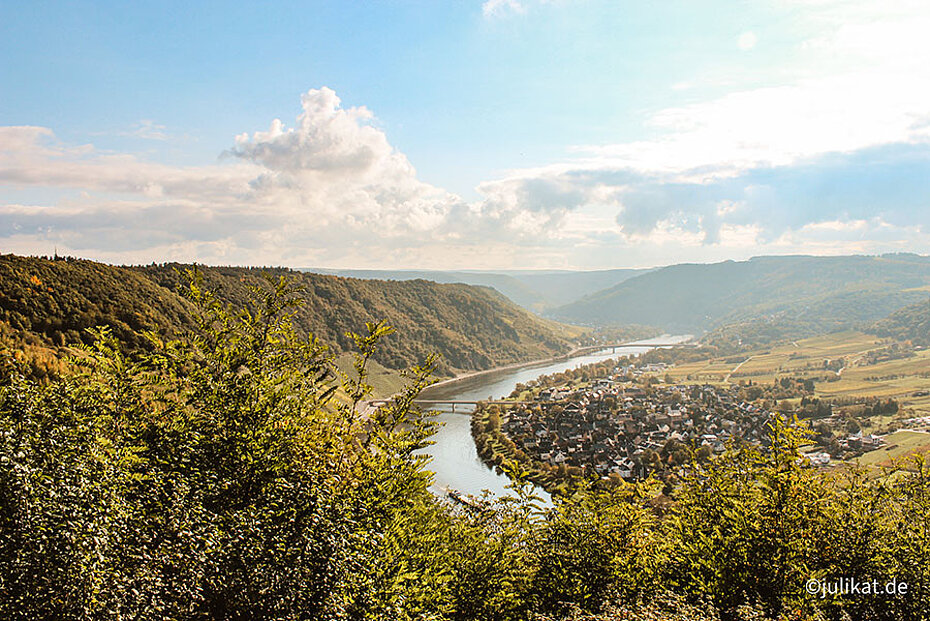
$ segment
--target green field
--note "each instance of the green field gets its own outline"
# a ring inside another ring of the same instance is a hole
[[[855,460],[859,465],[867,466],[890,467],[895,460],[900,460],[911,454],[919,452],[930,452],[930,433],[914,431],[902,430],[884,436],[887,444],[883,447],[866,453]]]
[[[366,381],[373,386],[372,397],[377,398],[387,398],[401,391],[404,385],[404,380],[399,371],[386,368],[375,361],[371,359],[368,364],[369,376]],[[351,377],[355,374],[352,365],[354,357],[352,353],[345,353],[336,357],[335,363],[338,369]]]
[[[770,383],[782,376],[815,378],[817,395],[824,397],[867,397],[894,398],[906,401],[919,415],[930,414],[930,396],[916,397],[911,394],[920,390],[930,390],[930,350],[917,351],[915,357],[872,364],[867,364],[868,353],[888,347],[889,342],[858,332],[841,332],[780,345],[735,356],[705,360],[674,366],[668,373],[677,381],[710,381],[711,383],[749,381],[756,383]],[[843,370],[838,373],[825,368],[825,364],[842,359]]]

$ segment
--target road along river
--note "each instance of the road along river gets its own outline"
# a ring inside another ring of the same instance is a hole
[[[486,489],[497,495],[506,494],[509,479],[483,464],[478,455],[471,435],[470,422],[474,406],[456,405],[454,414],[449,406],[430,406],[440,412],[436,420],[442,424],[432,439],[435,443],[423,451],[432,458],[427,468],[435,472],[434,489],[455,491],[478,496]],[[594,362],[642,353],[656,347],[650,343],[673,343],[687,341],[691,335],[669,336],[665,335],[619,347],[613,353],[610,349],[561,360],[510,368],[471,376],[427,388],[420,397],[429,400],[472,401],[497,399],[508,396],[518,383],[525,383],[542,375],[560,372]],[[548,494],[537,488],[537,493],[548,499]]]

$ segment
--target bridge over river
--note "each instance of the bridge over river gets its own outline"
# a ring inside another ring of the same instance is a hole
[[[445,400],[423,399],[415,399],[414,403],[422,407],[439,406],[451,406],[454,413],[456,406],[471,406],[476,407],[479,403],[490,405],[518,405],[522,403],[530,403],[537,404],[550,403],[546,401],[540,401],[524,402],[509,400],[494,399],[478,400]],[[368,401],[367,404],[372,407],[378,407],[386,405],[390,403],[391,399],[377,399]]]
[[[622,343],[593,345],[581,347],[572,350],[568,356],[571,357],[587,353],[597,352],[609,350],[614,354],[619,349],[641,348],[646,347],[652,348],[671,347],[697,347],[698,343],[686,342],[658,342],[654,343],[650,342],[648,343]]]

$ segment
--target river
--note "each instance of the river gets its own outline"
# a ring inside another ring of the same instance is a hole
[[[450,407],[435,407],[440,412],[436,419],[442,424],[432,439],[435,443],[423,451],[432,458],[427,468],[435,473],[434,488],[455,490],[478,496],[486,489],[497,495],[507,494],[508,476],[497,473],[482,462],[477,453],[470,431],[470,415],[474,408],[470,406],[457,405],[453,414]],[[525,383],[542,375],[556,373],[590,363],[627,355],[643,353],[655,347],[652,343],[669,343],[687,341],[692,335],[663,336],[635,342],[612,351],[608,350],[578,356],[554,362],[532,364],[473,376],[424,390],[420,397],[425,399],[446,400],[475,400],[496,399],[508,396],[518,383]],[[538,488],[536,492],[548,500],[548,494]]]

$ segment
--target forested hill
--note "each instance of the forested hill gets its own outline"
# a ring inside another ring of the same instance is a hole
[[[427,280],[439,283],[452,284],[468,284],[493,288],[518,305],[538,312],[552,305],[541,294],[512,276],[500,273],[422,270],[367,270],[355,269],[339,270],[318,268],[302,270],[308,272],[367,280],[396,280],[400,281],[419,280]]]
[[[775,332],[796,336],[863,325],[883,317],[902,307],[923,300],[927,294],[925,287],[930,286],[930,258],[911,254],[823,257],[801,256],[761,257],[739,262],[730,261],[714,264],[683,264],[666,267],[628,280],[618,285],[553,311],[552,316],[565,321],[593,324],[648,324],[672,331],[698,331],[741,322],[765,323]]]
[[[441,353],[445,372],[456,370],[475,370],[567,352],[581,330],[540,318],[514,304],[491,288],[459,284],[439,284],[425,280],[395,281],[366,280],[308,273],[284,269],[212,267],[201,268],[207,286],[216,290],[222,299],[238,306],[248,299],[248,285],[259,285],[262,271],[293,278],[305,288],[305,303],[298,311],[296,322],[299,329],[313,333],[339,350],[352,349],[345,332],[362,330],[366,321],[385,319],[398,333],[382,343],[378,361],[391,368],[402,368],[421,361],[431,352]],[[131,269],[145,275],[166,289],[175,290],[180,283],[178,272],[190,266],[166,264]]]
[[[140,333],[149,329],[167,335],[171,330],[193,326],[191,306],[174,292],[159,286],[143,273],[85,260],[53,260],[12,255],[0,255],[0,328],[6,335],[17,334],[28,343],[56,346],[90,343],[93,337],[84,330],[99,325],[109,325],[117,337],[132,347],[141,345]]]
[[[883,337],[889,337],[899,340],[909,340],[917,345],[930,346],[930,300],[926,299],[926,292],[924,292],[925,300],[898,310],[887,317],[874,323],[866,331]]]
[[[430,351],[442,354],[440,373],[480,369],[567,352],[579,330],[539,318],[516,306],[492,289],[463,285],[442,285],[426,281],[390,282],[334,277],[275,268],[268,270],[275,275],[285,275],[304,287],[305,304],[297,311],[296,326],[302,332],[312,332],[338,352],[351,349],[346,331],[363,331],[365,322],[383,319],[396,328],[397,334],[383,341],[376,360],[391,368],[402,368],[422,361]],[[20,341],[53,347],[89,341],[84,328],[102,324],[112,326],[118,337],[131,344],[139,344],[139,331],[150,330],[165,333],[192,324],[192,307],[175,292],[183,279],[177,271],[189,266],[169,264],[140,267],[119,267],[78,259],[47,259],[4,255],[0,257],[0,330],[8,344]],[[208,288],[215,289],[222,300],[240,306],[247,301],[250,285],[261,285],[261,268],[201,268]]]

